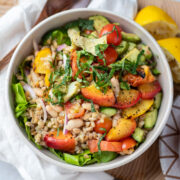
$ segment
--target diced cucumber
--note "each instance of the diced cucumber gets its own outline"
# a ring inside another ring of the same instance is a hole
[[[128,43],[128,51],[127,49],[128,52],[135,48],[136,48],[137,45],[135,43],[129,42]]]
[[[99,38],[98,37],[97,31],[93,31],[92,33],[88,35],[88,38],[93,39]]]
[[[100,112],[110,117],[115,115],[117,113],[117,109],[109,107],[102,107],[100,111],[102,111]]]
[[[132,136],[137,142],[141,143],[144,139],[145,131],[144,130],[140,128],[136,128]]]
[[[154,107],[157,109],[159,109],[160,105],[161,105],[162,97],[162,93],[160,91],[155,97],[154,103]]]
[[[128,33],[122,32],[122,39],[128,41],[132,42],[137,43],[141,41],[140,37],[139,37],[135,34],[131,33]]]
[[[155,124],[157,119],[157,115],[158,113],[157,109],[155,109],[145,114],[145,117],[144,122],[145,120],[144,128],[148,130],[152,129],[153,128]]]
[[[93,16],[89,17],[90,20],[94,20],[94,28],[99,32],[100,32],[102,28],[106,25],[110,23],[107,19],[108,18],[104,18],[106,17],[99,15],[95,15],[97,16]]]
[[[67,102],[69,100],[75,95],[79,93],[81,84],[79,82],[75,81],[71,83],[68,87],[67,93],[64,97],[64,102]]]
[[[139,44],[141,45],[138,45],[138,49],[143,50],[144,50],[144,54],[145,58],[149,60],[150,59],[152,58],[152,53],[149,47],[149,46],[143,44]]]
[[[125,51],[126,53],[127,48],[128,50],[129,45],[127,41],[122,41],[119,46],[116,47],[116,53],[117,51],[118,55],[122,55]]]
[[[133,49],[126,54],[121,61],[128,59],[129,61],[136,62],[139,54],[141,52],[136,48]],[[142,55],[140,59],[141,62],[144,62],[145,59],[146,58]]]

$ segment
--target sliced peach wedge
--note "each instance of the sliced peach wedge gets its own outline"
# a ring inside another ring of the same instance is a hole
[[[130,119],[120,118],[118,121],[117,125],[114,127],[110,129],[110,130],[106,136],[106,140],[109,141],[119,141],[130,136],[134,131],[136,128],[136,121],[134,119]]]
[[[138,103],[141,97],[141,95],[140,91],[133,89],[129,89],[131,90],[122,90],[119,92],[119,96],[117,97],[117,101],[115,105],[113,106],[120,109],[124,109],[135,105],[137,103]]]
[[[83,88],[81,88],[81,92],[84,97],[91,100],[95,103],[101,106],[113,106],[115,103],[115,97],[113,92],[112,89],[108,89],[106,93],[101,92],[100,90],[95,87],[95,84],[91,84],[90,86]]]

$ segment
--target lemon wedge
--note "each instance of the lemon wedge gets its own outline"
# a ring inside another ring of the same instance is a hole
[[[179,83],[180,83],[180,38],[176,38],[177,37],[173,38],[169,38],[160,40],[158,42],[162,49],[163,49],[168,61],[171,68],[172,73],[174,82]]]
[[[174,20],[165,12],[161,9],[155,6],[148,6],[140,10],[135,19],[136,22],[142,26],[148,31],[149,31],[156,40],[162,39],[164,38],[175,37],[176,35],[179,31],[178,27]]]

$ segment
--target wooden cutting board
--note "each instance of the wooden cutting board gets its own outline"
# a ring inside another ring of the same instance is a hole
[[[113,175],[116,179],[123,180],[164,180],[164,178],[160,165],[159,155],[158,140],[147,150],[147,151],[138,158],[132,162],[128,164],[118,168],[112,170],[106,171],[110,174]],[[172,0],[138,0],[138,5],[139,9],[140,9],[148,5],[155,5],[160,7],[166,11],[169,15],[171,15],[178,25],[180,28],[180,20],[178,20],[179,16],[180,4],[180,2],[176,2]],[[17,4],[17,0],[0,0],[0,16],[4,14],[6,11],[12,7]],[[47,16],[46,8],[44,12],[41,16],[42,19]]]

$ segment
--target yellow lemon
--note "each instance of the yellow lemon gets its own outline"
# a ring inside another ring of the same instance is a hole
[[[178,38],[174,37],[176,38],[171,38],[163,39],[158,41],[159,44],[162,48],[163,49],[166,56],[168,60],[169,64],[171,68],[172,73],[174,81],[177,83],[180,83],[180,38]]]
[[[140,10],[135,19],[136,22],[142,26],[154,36],[154,38],[158,40],[160,39],[172,37],[175,37],[176,35],[179,31],[178,27],[174,20],[165,12],[161,9],[155,6],[148,6]]]

